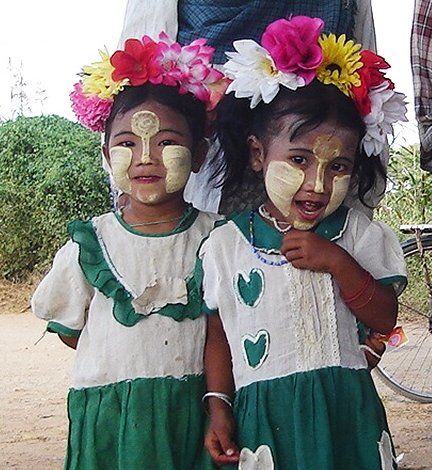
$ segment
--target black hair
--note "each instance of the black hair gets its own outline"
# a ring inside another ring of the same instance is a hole
[[[123,114],[147,101],[152,100],[162,105],[166,106],[183,115],[190,129],[194,148],[204,137],[206,128],[206,112],[204,103],[200,101],[189,93],[183,94],[178,93],[180,88],[176,87],[146,83],[140,86],[128,86],[115,97],[111,111],[106,123],[104,140],[106,145],[109,140],[113,121],[118,114]]]
[[[236,99],[233,93],[226,96],[219,104],[217,109],[216,130],[221,146],[220,154],[214,159],[215,169],[213,176],[217,186],[222,186],[224,192],[231,193],[241,185],[244,173],[249,163],[249,154],[248,137],[255,134],[265,146],[271,137],[276,135],[282,130],[279,118],[291,114],[295,114],[303,117],[291,134],[292,139],[318,127],[327,120],[332,119],[339,127],[355,130],[360,138],[354,162],[352,183],[357,186],[359,199],[366,206],[370,207],[365,201],[366,192],[385,180],[385,170],[378,156],[368,157],[361,148],[360,143],[366,131],[364,122],[353,100],[333,85],[325,85],[315,79],[311,84],[293,91],[281,86],[277,96],[268,105],[261,101],[254,109],[250,109],[250,99]]]

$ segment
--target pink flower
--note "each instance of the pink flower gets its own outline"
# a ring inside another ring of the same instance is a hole
[[[223,77],[222,73],[212,68],[210,62],[213,56],[214,48],[207,46],[205,39],[197,39],[187,46],[182,47],[177,43],[171,41],[166,34],[160,34],[161,41],[158,46],[158,55],[157,62],[163,71],[163,79],[162,83],[169,86],[180,85],[179,91],[183,94],[189,92],[195,95],[197,99],[204,101],[208,100],[210,95],[206,85],[213,83]]]
[[[74,84],[74,90],[69,95],[72,102],[72,109],[79,122],[94,132],[103,132],[105,129],[105,123],[109,116],[112,108],[113,100],[104,99],[100,98],[96,95],[88,96],[84,95],[82,91],[82,85],[81,82]]]
[[[161,70],[157,63],[156,58],[159,47],[151,38],[144,36],[142,40],[134,39],[130,39],[126,40],[124,50],[117,50],[111,57],[111,63],[114,68],[112,75],[113,81],[118,81],[127,78],[132,86],[138,86],[148,82],[157,84],[161,82]]]
[[[322,50],[318,43],[318,39],[324,24],[320,18],[312,18],[304,16],[296,16],[289,19],[280,19],[275,21],[268,26],[263,34],[261,42],[262,46],[270,53],[278,70],[287,73],[293,73],[303,78],[307,86],[315,77],[317,67],[321,64],[323,57]]]

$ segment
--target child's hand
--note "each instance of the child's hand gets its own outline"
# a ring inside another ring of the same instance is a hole
[[[292,229],[284,236],[281,248],[282,253],[294,267],[301,269],[306,269],[318,272],[332,272],[334,266],[340,263],[341,258],[347,254],[344,250],[334,243],[325,239],[319,235],[309,231],[301,231]]]
[[[373,332],[366,337],[365,342],[362,349],[364,350],[365,354],[368,364],[368,369],[371,370],[378,365],[386,349],[385,343],[380,339]]]
[[[234,422],[231,411],[230,412],[212,413],[210,425],[205,438],[205,447],[216,464],[220,466],[238,462],[239,458],[239,452],[233,438],[234,434]]]

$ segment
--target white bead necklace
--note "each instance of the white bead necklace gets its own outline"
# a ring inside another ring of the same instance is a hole
[[[277,231],[284,234],[288,233],[291,229],[292,225],[285,221],[280,221],[278,220],[269,213],[264,204],[263,203],[260,207],[259,205],[258,211],[259,215],[265,219],[271,222]]]

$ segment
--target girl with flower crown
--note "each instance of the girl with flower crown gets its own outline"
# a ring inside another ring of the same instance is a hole
[[[67,227],[71,238],[57,253],[51,270],[38,287],[32,299],[32,309],[37,316],[48,321],[48,331],[57,333],[65,343],[76,349],[73,387],[68,395],[69,433],[66,469],[120,470],[147,469],[173,470],[212,469],[214,465],[204,448],[205,413],[200,400],[204,392],[203,361],[206,321],[201,312],[201,298],[192,276],[199,242],[207,235],[214,224],[216,216],[199,212],[183,200],[183,190],[191,170],[196,172],[206,150],[205,134],[206,106],[210,97],[210,86],[222,76],[210,64],[213,50],[202,39],[182,47],[162,33],[157,43],[149,38],[127,40],[124,48],[109,56],[105,50],[101,52],[101,61],[83,69],[83,77],[71,94],[74,110],[80,122],[94,131],[105,132],[103,150],[111,166],[116,184],[128,195],[126,204],[120,211],[96,217],[89,221],[74,221]]]
[[[215,461],[221,465],[239,461],[239,469],[316,470],[386,470],[396,468],[394,450],[382,405],[369,372],[360,340],[365,329],[387,335],[396,324],[397,306],[394,285],[406,282],[403,255],[395,234],[383,223],[370,221],[364,214],[342,205],[349,187],[356,187],[361,202],[383,171],[378,158],[393,123],[405,115],[403,99],[383,72],[389,65],[380,57],[341,36],[321,35],[322,22],[319,18],[295,17],[270,23],[262,37],[262,46],[251,40],[237,41],[224,69],[232,81],[218,109],[218,132],[224,154],[225,176],[224,189],[234,190],[248,165],[263,178],[267,196],[264,205],[234,216],[214,229],[199,250],[197,275],[202,281],[204,309],[209,315],[205,362],[208,391],[206,395],[211,421],[205,444]]]

